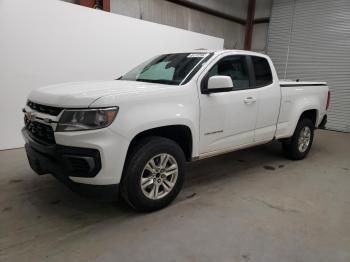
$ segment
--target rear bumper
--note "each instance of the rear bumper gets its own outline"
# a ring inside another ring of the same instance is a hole
[[[70,177],[89,178],[93,178],[101,171],[101,158],[99,150],[90,148],[85,148],[66,146],[54,144],[44,144],[34,139],[24,127],[21,131],[26,142],[25,148],[30,166],[38,175],[48,174],[52,174],[59,180],[65,184],[74,191],[86,196],[89,196],[103,200],[112,200],[117,199],[119,186],[118,184],[100,185],[93,185],[74,182]]]

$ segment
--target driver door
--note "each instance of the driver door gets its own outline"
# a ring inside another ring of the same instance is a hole
[[[200,81],[201,88],[200,101],[200,139],[199,148],[200,154],[208,154],[232,149],[253,143],[254,139],[254,132],[257,114],[257,98],[256,89],[252,88],[253,84],[252,71],[249,65],[249,61],[245,55],[231,55],[222,57],[206,71]],[[216,75],[221,75],[230,76],[233,83],[233,87],[232,91],[227,91],[204,94],[202,90],[206,88],[209,77]]]

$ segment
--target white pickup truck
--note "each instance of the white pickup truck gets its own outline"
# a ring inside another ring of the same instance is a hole
[[[26,142],[25,147],[31,168],[38,174],[51,173],[74,190],[99,197],[116,199],[120,194],[134,209],[145,211],[157,210],[169,204],[177,195],[182,187],[185,175],[185,162],[204,158],[277,140],[281,141],[286,154],[293,159],[302,159],[308,154],[313,141],[314,129],[325,125],[327,118],[326,113],[329,103],[330,96],[326,82],[307,82],[279,81],[273,64],[268,56],[252,52],[237,50],[208,51],[203,50],[186,53],[177,53],[161,55],[149,60],[114,81],[79,82],[49,86],[33,90],[23,111],[25,124],[22,133]]]

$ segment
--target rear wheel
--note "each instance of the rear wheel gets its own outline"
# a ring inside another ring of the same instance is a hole
[[[314,132],[314,123],[310,119],[304,118],[299,121],[292,137],[289,139],[283,142],[282,146],[287,156],[295,160],[300,160],[306,157],[311,148],[313,142]]]
[[[170,139],[159,137],[151,137],[141,140],[132,151],[128,159],[122,182],[122,196],[134,209],[141,211],[152,211],[160,209],[168,205],[175,199],[182,187],[185,173],[185,157],[183,152],[179,145]]]

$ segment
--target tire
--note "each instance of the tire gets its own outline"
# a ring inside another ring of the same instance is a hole
[[[314,134],[314,123],[310,119],[306,118],[299,120],[293,135],[290,139],[287,140],[282,143],[282,147],[284,151],[288,157],[294,160],[300,160],[305,158],[309,152],[311,148],[313,142]],[[301,142],[303,138],[305,143]],[[309,133],[308,137],[306,134],[309,132]],[[301,140],[299,144],[299,139]]]
[[[185,170],[185,156],[183,151],[179,145],[173,141],[169,139],[161,137],[147,137],[138,142],[131,150],[126,163],[121,184],[121,192],[124,199],[129,205],[138,211],[147,212],[158,210],[170,204],[176,197],[180,191],[184,182]],[[159,162],[163,160],[163,165]],[[141,179],[143,184],[144,186],[141,185]]]

